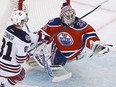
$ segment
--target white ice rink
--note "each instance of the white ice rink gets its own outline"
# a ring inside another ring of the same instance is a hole
[[[24,80],[16,85],[15,87],[116,87],[116,0],[109,0],[108,2],[102,5],[102,6],[92,13],[84,18],[82,19],[87,22],[93,26],[97,32],[98,36],[100,37],[102,42],[105,44],[110,44],[114,45],[113,49],[114,50],[110,52],[102,57],[93,57],[89,58],[90,55],[88,51],[88,55],[83,59],[78,61],[74,61],[66,64],[65,68],[69,71],[73,73],[73,75],[70,79],[57,83],[53,83],[44,70],[38,67],[34,68],[30,68],[30,67],[24,64],[22,65],[26,68],[27,74]],[[61,6],[63,1],[65,0],[26,0],[26,3],[28,7],[29,15],[29,22],[28,24],[31,30],[31,31],[35,31],[41,28],[44,24],[48,22],[48,20],[57,16],[59,16]],[[71,5],[76,11],[78,17],[82,17],[84,15],[88,12],[92,10],[97,6],[103,2],[105,0],[71,0]],[[3,22],[6,17],[3,17],[4,11],[7,4],[7,3],[3,2],[6,0],[0,0],[0,12],[1,10],[0,17],[0,32],[2,32],[4,23]],[[7,0],[5,1],[10,1],[8,0]]]

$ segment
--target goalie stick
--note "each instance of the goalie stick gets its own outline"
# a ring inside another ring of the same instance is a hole
[[[82,19],[93,12],[94,11],[104,4],[110,0],[106,0],[104,1],[92,10],[86,14],[84,15],[80,18],[69,25],[64,26],[64,28],[63,28],[56,33],[51,36],[52,38],[59,34],[59,33],[63,31],[72,25],[76,23],[80,20]],[[29,52],[33,51],[35,49],[39,46],[46,42],[47,41],[42,41],[44,42],[40,43],[36,46],[35,47],[35,48],[29,50]]]
[[[50,66],[46,60],[45,58],[45,54],[42,48],[41,51],[41,55],[40,56],[42,60],[44,68],[47,73],[50,77],[53,77],[54,76],[51,68],[50,67]]]
[[[40,56],[42,60],[43,64],[45,70],[49,76],[49,77],[53,77],[52,80],[52,82],[57,82],[65,80],[71,77],[72,76],[72,72],[67,72],[63,66],[61,65],[49,65],[49,64],[45,57],[45,54],[42,48],[41,52],[42,52]]]
[[[72,72],[68,72],[62,65],[51,65],[51,63],[49,63],[49,59],[50,57],[49,52],[47,56],[46,54],[47,54],[45,51],[45,46],[44,49],[39,50],[41,51],[40,54],[41,55],[39,55],[34,52],[33,57],[33,58],[36,62],[41,68],[45,69],[46,72],[50,78],[51,80],[52,78],[52,82],[57,82],[62,81],[68,79],[72,76]],[[33,60],[27,63],[28,64],[31,66],[30,63],[34,62],[33,61]],[[33,64],[32,65],[33,67]]]

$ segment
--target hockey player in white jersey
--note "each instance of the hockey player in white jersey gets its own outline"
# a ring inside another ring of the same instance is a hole
[[[11,20],[13,24],[7,27],[4,33],[2,40],[2,44],[0,48],[1,48],[0,51],[0,78],[5,78],[5,80],[1,83],[0,87],[11,87],[17,83],[18,82],[23,80],[25,76],[25,69],[20,65],[26,61],[27,61],[31,58],[30,57],[28,53],[28,49],[29,50],[32,43],[42,42],[40,41],[44,40],[48,40],[45,38],[49,36],[44,35],[40,32],[36,34],[26,31],[22,30],[24,29],[24,27],[28,21],[28,14],[24,11],[18,10],[14,10],[16,11],[12,12],[11,16]]]
[[[24,31],[22,30],[24,26],[27,22],[28,21],[28,17],[26,13],[26,12],[19,10],[15,11],[14,11],[11,16],[11,20],[13,24],[7,27],[3,36],[2,40],[2,44],[0,48],[1,48],[0,51],[0,78],[4,78],[6,79],[2,82],[0,87],[11,87],[17,83],[18,82],[23,80],[25,76],[25,69],[20,65],[29,59],[28,51],[30,47],[31,42],[31,38],[30,38],[29,34],[28,34]],[[38,40],[34,40],[37,41],[40,39],[40,38],[38,34],[37,37]]]

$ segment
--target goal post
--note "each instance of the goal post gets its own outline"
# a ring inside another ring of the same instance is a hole
[[[18,10],[22,10],[23,8],[23,4],[24,0],[19,0],[18,3]]]
[[[19,0],[18,3],[18,10],[22,10],[23,8],[23,4],[24,0]],[[66,1],[70,6],[70,0],[66,0]]]
[[[70,6],[70,0],[66,0],[66,1]]]

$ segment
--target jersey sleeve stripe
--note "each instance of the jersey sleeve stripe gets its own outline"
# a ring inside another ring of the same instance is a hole
[[[0,69],[2,69],[2,70],[14,73],[18,73],[20,70],[21,66],[19,64],[17,67],[17,64],[14,68],[14,66],[7,66],[9,65],[1,62],[0,63]]]
[[[27,56],[16,56],[16,59],[18,63],[24,63],[25,60],[27,60]]]
[[[94,32],[90,33],[87,33],[83,35],[83,39],[84,43],[85,44],[88,38],[97,37],[98,37],[96,33]]]

